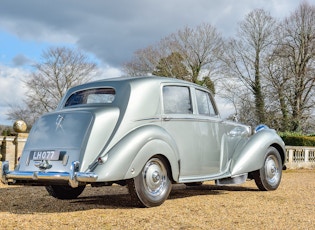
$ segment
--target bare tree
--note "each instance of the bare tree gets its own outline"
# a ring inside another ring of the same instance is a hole
[[[171,54],[165,58],[161,58],[157,66],[156,65],[156,70],[154,70],[152,74],[158,76],[169,76],[174,77],[180,79],[184,79],[187,75],[188,77],[189,73],[183,63],[182,64],[183,59],[179,53],[173,53]]]
[[[13,120],[16,119],[27,119],[28,122],[33,122],[38,117],[44,113],[54,110],[57,107],[58,103],[62,97],[69,88],[83,83],[89,81],[92,77],[92,73],[96,68],[96,64],[89,60],[88,56],[82,53],[81,51],[64,47],[59,47],[55,48],[50,48],[43,52],[42,57],[42,61],[34,66],[35,70],[30,77],[25,80],[25,84],[28,90],[25,99],[25,107],[23,106],[12,107],[8,114],[9,119]]]
[[[158,64],[160,59],[167,57],[167,56],[171,54],[169,52],[165,53],[163,49],[159,49],[158,46],[162,47],[161,42],[157,45],[153,46],[153,45],[146,47],[146,48],[135,51],[133,59],[129,62],[125,63],[123,67],[124,71],[125,72],[130,76],[143,76],[152,74],[153,70],[154,72]]]
[[[292,13],[289,17],[287,17],[281,25],[281,39],[276,50],[275,55],[288,63],[287,68],[290,84],[286,89],[286,93],[291,110],[291,127],[292,131],[301,131],[303,125],[311,114],[311,110],[314,109],[315,69],[315,7],[303,1],[299,6],[297,10]]]
[[[231,39],[227,44],[225,50],[225,55],[223,59],[224,67],[228,72],[226,74],[237,78],[251,91],[254,96],[255,108],[255,116],[257,119],[256,123],[263,123],[266,121],[265,114],[265,104],[263,90],[263,67],[262,62],[266,57],[272,48],[274,32],[276,27],[276,21],[270,16],[271,15],[260,8],[249,13],[244,20],[240,24],[239,30],[236,39]]]
[[[286,131],[290,130],[289,124],[290,116],[289,99],[287,94],[287,90],[290,86],[290,81],[291,75],[289,69],[289,63],[285,60],[273,54],[267,59],[265,63],[266,69],[266,77],[268,81],[268,92],[266,96],[266,100],[268,100],[268,110],[267,108],[268,114],[267,119],[269,124],[273,122],[273,127],[281,131]],[[275,120],[279,120],[276,128],[275,125]],[[274,53],[277,53],[277,49],[275,49]]]
[[[198,83],[202,78],[202,80],[206,77],[211,78],[212,75],[215,75],[218,70],[218,57],[221,55],[223,42],[221,35],[214,27],[209,24],[203,24],[194,29],[187,27],[179,31],[175,34],[171,35],[172,40],[175,47],[184,59],[184,63],[187,69],[190,73],[190,82]]]
[[[214,89],[212,79],[217,74],[218,68],[218,57],[221,55],[223,42],[221,36],[214,27],[209,24],[202,24],[194,29],[187,27],[161,40],[158,44],[136,51],[132,60],[124,65],[125,72],[131,75],[138,75],[158,73],[157,69],[165,69],[164,74],[168,74],[167,77],[172,77],[184,79],[198,84],[207,86]],[[182,71],[179,73],[187,73],[187,76],[178,75],[178,72],[173,72],[175,68]],[[184,66],[185,71],[181,70]],[[175,53],[177,55],[172,57]],[[175,65],[179,67],[174,68]]]
[[[27,125],[29,130],[36,120],[38,116],[34,116],[34,115],[31,110],[27,105],[26,101],[25,100],[23,104],[14,104],[16,105],[10,104],[9,106],[10,108],[7,114],[8,119],[12,121],[23,120]]]

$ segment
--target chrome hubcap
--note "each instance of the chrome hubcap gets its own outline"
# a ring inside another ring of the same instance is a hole
[[[160,177],[159,172],[155,171],[152,175],[152,180],[155,184],[156,183],[160,180]]]
[[[266,180],[267,180],[269,184],[276,184],[279,182],[280,178],[279,164],[276,157],[272,155],[267,157],[265,166]]]
[[[154,158],[147,162],[147,163],[143,171],[143,181],[147,192],[152,196],[157,196],[161,195],[165,190],[166,192],[167,185],[166,187],[167,179],[167,171],[163,164],[159,159],[155,158]]]

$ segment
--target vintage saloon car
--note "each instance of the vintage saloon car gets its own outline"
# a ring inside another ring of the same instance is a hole
[[[114,183],[127,186],[135,204],[145,207],[160,206],[167,198],[174,183],[183,183],[187,185],[199,184],[205,181],[214,180],[219,185],[244,183],[247,179],[254,179],[260,190],[276,190],[281,180],[285,157],[284,143],[275,131],[265,126],[260,126],[252,133],[250,127],[221,119],[211,94],[207,89],[188,82],[170,78],[152,77],[140,77],[138,78],[120,78],[91,82],[69,89],[54,112],[43,115],[32,128],[18,164],[14,170],[10,172],[8,161],[2,164],[2,181],[7,184],[40,185],[45,186],[49,194],[60,199],[73,199],[79,196],[87,184],[94,186],[110,185]]]

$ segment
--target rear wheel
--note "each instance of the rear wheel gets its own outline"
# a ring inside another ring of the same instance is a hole
[[[158,157],[153,157],[147,162],[138,176],[134,178],[127,181],[128,188],[131,196],[134,202],[138,205],[142,207],[153,207],[161,205],[167,198],[171,190],[172,185],[169,178],[167,165],[168,165],[164,158]]]
[[[50,195],[56,198],[61,199],[74,199],[78,197],[83,191],[85,189],[85,185],[74,188],[68,185],[47,185],[49,186],[45,186],[45,187],[49,194]]]
[[[253,177],[258,188],[262,191],[276,190],[278,187],[280,183],[282,175],[282,163],[280,155],[277,149],[273,147],[269,147],[266,154],[263,167],[259,170],[253,172]]]

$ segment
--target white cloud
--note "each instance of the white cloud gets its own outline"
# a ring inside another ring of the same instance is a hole
[[[111,66],[106,64],[107,65],[102,65],[100,66],[94,79],[95,80],[105,79],[112,78],[120,77],[124,75],[123,71],[121,69],[117,68]]]
[[[1,97],[0,104],[0,124],[8,124],[11,122],[7,121],[6,113],[9,111],[10,105],[18,105],[22,103],[23,98],[26,91],[25,87],[21,79],[30,73],[25,69],[9,67],[4,65],[0,64],[0,93]]]
[[[219,96],[216,95],[215,97],[217,108],[218,106],[219,113],[222,119],[226,119],[230,116],[235,114],[236,112],[234,107],[233,104],[224,99]]]

